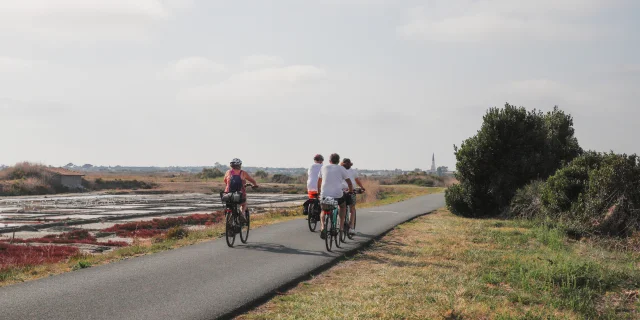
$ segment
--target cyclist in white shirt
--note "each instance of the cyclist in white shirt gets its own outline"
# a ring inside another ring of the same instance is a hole
[[[353,185],[345,168],[339,165],[340,156],[335,153],[330,156],[330,164],[322,167],[320,171],[317,187],[320,194],[321,198],[330,197],[335,199],[339,205],[339,222],[338,226],[343,226],[345,217],[346,209],[344,192],[342,186],[343,181],[346,181],[349,192],[353,192]],[[321,231],[320,235],[323,240],[327,237],[324,222],[324,210],[321,214]]]
[[[356,233],[354,225],[355,221],[354,217],[356,213],[356,197],[355,193],[346,193],[350,189],[345,181],[342,182],[342,187],[345,193],[346,201],[345,200],[346,204],[350,206],[350,211],[351,215],[349,232],[352,236]],[[354,183],[356,183],[364,192],[365,190],[358,176],[358,173],[356,169],[352,169],[353,164],[349,158],[344,158],[341,164],[346,170],[348,174],[350,180]]]
[[[316,154],[314,157],[314,163],[309,167],[308,172],[307,187],[309,200],[308,200],[303,204],[304,210],[304,215],[308,214],[307,209],[308,211],[308,205],[312,199],[316,199],[319,197],[318,190],[318,184],[317,182],[321,167],[322,169],[324,159],[322,155]]]

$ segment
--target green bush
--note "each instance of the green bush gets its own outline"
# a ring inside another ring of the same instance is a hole
[[[564,164],[570,161],[582,152],[574,135],[573,118],[557,108],[545,114],[537,110],[529,111],[522,107],[517,107],[506,104],[504,108],[491,108],[484,117],[482,126],[476,135],[464,141],[459,148],[454,146],[457,162],[456,167],[459,186],[445,194],[447,205],[454,214],[470,217],[495,216],[507,211],[516,191],[534,180],[544,180]]]
[[[542,205],[541,197],[543,189],[545,185],[544,181],[536,180],[517,191],[511,202],[509,210],[509,215],[513,217],[528,218],[532,218],[539,215]]]
[[[213,179],[217,178],[225,176],[224,175],[224,174],[220,169],[216,168],[203,168],[202,172],[198,174],[198,178],[203,179]]]
[[[256,177],[262,179],[266,179],[268,177],[268,173],[266,171],[262,170],[258,170],[255,174]]]
[[[640,204],[640,166],[636,155],[631,155],[608,153],[586,152],[550,177],[545,184],[542,190],[541,198],[542,210],[538,213],[562,221],[573,233],[594,233],[616,235],[628,235],[637,230],[640,224],[640,216],[638,212]]]

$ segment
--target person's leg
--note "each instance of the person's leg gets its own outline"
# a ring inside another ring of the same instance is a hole
[[[343,201],[344,202],[340,203],[339,208],[340,208],[339,213],[340,218],[339,219],[339,228],[342,229],[341,227],[344,226],[344,223],[346,211],[346,203]]]
[[[353,229],[354,229],[356,211],[356,207],[355,203],[350,206],[350,212],[351,216],[350,221],[350,228]]]

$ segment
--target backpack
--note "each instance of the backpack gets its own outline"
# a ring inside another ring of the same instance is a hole
[[[243,187],[242,172],[241,170],[240,173],[236,175],[233,174],[232,170],[229,179],[229,192],[238,192],[242,191]]]

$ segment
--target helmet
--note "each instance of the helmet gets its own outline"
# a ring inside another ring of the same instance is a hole
[[[324,159],[322,155],[320,154],[316,154],[314,157],[314,161],[324,161]]]
[[[242,165],[242,161],[240,159],[236,158],[234,158],[230,163],[230,165],[234,166],[232,165],[240,166]]]

